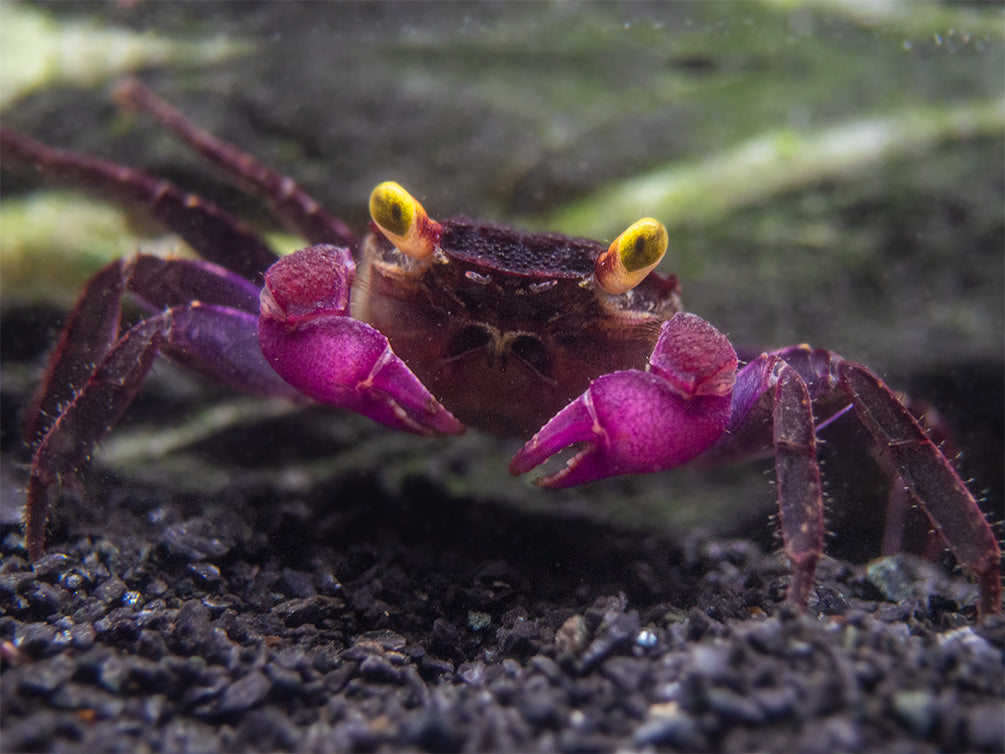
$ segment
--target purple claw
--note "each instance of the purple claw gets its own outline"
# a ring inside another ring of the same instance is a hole
[[[735,375],[736,357],[726,338],[695,315],[679,314],[664,324],[651,360],[654,374],[633,370],[607,374],[592,382],[586,391],[549,421],[514,457],[509,467],[513,474],[524,474],[566,447],[583,443],[588,447],[569,459],[564,469],[536,481],[542,487],[568,487],[611,476],[633,473],[649,473],[678,466],[700,455],[720,437],[730,416],[730,393]]]
[[[357,412],[388,426],[418,434],[461,434],[465,427],[434,398],[405,364],[393,353],[385,336],[369,325],[348,317],[348,293],[355,267],[347,250],[328,246],[314,246],[283,258],[267,271],[258,331],[263,353],[275,371],[298,390],[317,401]]]
[[[718,396],[703,396],[690,399],[681,398],[661,377],[638,371],[622,371],[600,377],[576,400],[560,412],[516,454],[510,465],[511,473],[522,474],[537,466],[562,449],[578,443],[586,443],[588,447],[570,459],[562,470],[536,481],[547,487],[568,487],[611,476],[633,473],[649,473],[681,465],[707,449],[720,435],[729,415],[729,399]]]
[[[322,314],[311,318],[290,329],[284,324],[262,317],[259,322],[259,337],[263,351],[275,371],[298,390],[317,401],[357,412],[388,426],[420,434],[458,434],[464,431],[463,425],[440,405],[409,369],[391,350],[386,338],[371,326],[346,317]]]

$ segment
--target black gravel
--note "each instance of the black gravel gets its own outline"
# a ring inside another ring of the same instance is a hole
[[[530,515],[504,507],[466,505],[417,485],[403,499],[387,500],[362,488],[326,490],[315,499],[214,500],[197,512],[185,501],[111,480],[102,487],[109,505],[98,512],[63,506],[49,554],[32,568],[8,505],[0,548],[0,624],[3,751],[559,751],[670,750],[691,751],[1002,751],[1005,620],[998,616],[975,625],[972,586],[925,562],[903,555],[867,569],[825,558],[809,611],[801,615],[781,603],[788,574],[780,558],[745,540],[694,536],[683,543],[565,516]],[[336,511],[318,501],[327,495],[341,500]]]

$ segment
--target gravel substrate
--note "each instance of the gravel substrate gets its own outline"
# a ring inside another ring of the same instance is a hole
[[[800,615],[781,604],[788,573],[780,558],[747,541],[695,537],[682,543],[564,516],[531,515],[503,507],[465,505],[421,488],[391,503],[363,489],[328,491],[343,501],[336,513],[304,500],[213,501],[208,510],[194,510],[189,502],[114,483],[105,486],[107,509],[62,513],[49,554],[31,569],[18,527],[8,521],[0,545],[3,751],[612,751],[616,750],[749,751],[1002,751],[1004,622],[1000,616],[974,624],[971,585],[910,556],[890,559],[868,570],[825,558],[809,612]]]

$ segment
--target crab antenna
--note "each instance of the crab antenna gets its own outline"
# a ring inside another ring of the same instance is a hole
[[[657,266],[664,256],[668,247],[668,233],[663,224],[653,218],[643,218],[633,224],[616,238],[607,250],[598,257],[595,266],[595,278],[602,289],[612,295],[621,294],[635,287]]]
[[[378,185],[371,193],[369,207],[372,219],[379,229],[402,253],[418,262],[428,264],[431,260],[441,232],[440,224],[430,219],[421,204],[397,183],[388,181]]]

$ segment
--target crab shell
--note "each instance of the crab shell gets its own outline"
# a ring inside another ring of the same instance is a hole
[[[353,316],[372,325],[387,337],[393,350],[431,392],[462,422],[505,436],[528,436],[585,390],[595,377],[621,369],[644,369],[663,322],[682,309],[677,278],[650,273],[637,287],[616,296],[606,292],[593,280],[596,261],[608,247],[598,242],[556,234],[534,234],[461,218],[443,221],[431,264],[419,265],[403,254],[377,230],[365,237],[352,298]]]

